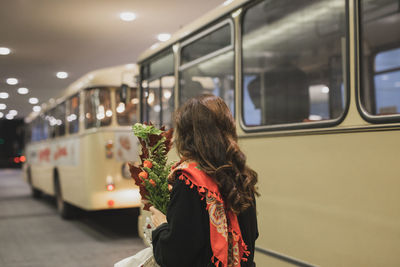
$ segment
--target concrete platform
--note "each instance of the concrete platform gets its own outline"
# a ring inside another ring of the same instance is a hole
[[[136,210],[129,210],[110,212],[82,212],[77,219],[70,221],[62,220],[57,213],[53,198],[46,196],[38,200],[32,199],[28,185],[22,179],[21,170],[0,170],[0,267],[45,267],[55,266],[59,267],[92,266],[111,266],[121,259],[134,254],[145,247],[136,232],[136,224],[135,220]]]

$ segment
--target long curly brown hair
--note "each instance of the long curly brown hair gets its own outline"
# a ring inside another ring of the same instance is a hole
[[[199,165],[201,169],[214,179],[218,186],[227,208],[238,214],[255,204],[254,196],[259,195],[256,189],[257,177],[257,173],[246,165],[246,158],[244,154],[240,149],[237,142],[238,138],[237,136],[235,122],[228,107],[221,98],[213,95],[203,95],[188,100],[183,106],[179,108],[175,114],[175,144],[178,152],[182,158],[196,161]]]

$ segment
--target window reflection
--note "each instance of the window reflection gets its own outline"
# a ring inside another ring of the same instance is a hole
[[[203,94],[213,94],[224,99],[233,114],[234,114],[234,59],[233,46],[231,42],[232,30],[231,23],[227,23],[214,31],[194,41],[186,46],[182,50],[182,58],[180,72],[180,93],[179,100],[181,104],[193,97]]]
[[[89,89],[85,91],[85,128],[90,128],[95,127],[106,126],[111,124],[111,116],[106,116],[106,112],[111,111],[111,107],[110,90],[109,88],[95,88],[93,89]]]
[[[360,93],[361,103],[369,114],[382,116],[389,115],[400,114],[400,36],[399,32],[400,22],[400,2],[396,0],[362,0],[360,3],[361,11],[360,18],[361,36],[360,47],[362,56],[360,60],[361,75],[361,79]]]
[[[69,129],[69,133],[71,134],[76,133],[79,131],[79,95],[76,95],[69,99],[67,103],[68,106],[67,121]]]
[[[344,76],[343,63],[345,48],[346,27],[345,22],[345,0],[334,0],[316,1],[302,0],[296,1],[288,6],[286,1],[271,0],[262,2],[249,8],[244,14],[242,43],[243,51],[243,119],[246,126],[273,125],[291,123],[300,123],[338,118],[343,112],[345,99],[343,93]]]
[[[168,50],[158,55],[148,63],[143,65],[142,70],[142,80],[141,84],[142,92],[142,121],[147,122],[151,122],[158,127],[165,126],[167,129],[172,127],[172,120],[171,116],[174,109],[174,95],[175,79],[173,75],[174,72],[173,57],[172,51]]]
[[[116,89],[116,112],[117,120],[118,124],[123,125],[132,125],[138,121],[137,116],[137,111],[139,100],[137,94],[137,88],[128,88],[127,97],[126,95],[127,98],[125,102],[121,102],[121,88]],[[107,115],[107,111],[106,113],[106,117],[108,114],[111,118],[112,113],[111,109]]]

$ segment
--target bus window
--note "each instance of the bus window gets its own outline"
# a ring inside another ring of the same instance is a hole
[[[79,98],[79,94],[77,94],[69,99],[67,102],[68,109],[67,110],[67,121],[69,130],[67,131],[71,134],[76,133],[79,131],[79,105],[80,101]]]
[[[31,132],[32,132],[31,136],[31,140],[32,142],[39,141],[40,139],[40,132],[39,121],[39,117],[36,117],[31,123]]]
[[[230,21],[226,20],[209,29],[205,33],[201,33],[197,36],[195,36],[182,44],[181,56],[181,60],[179,69],[180,73],[180,104],[195,96],[207,93],[217,95],[224,99],[233,114],[234,114],[234,57],[232,35],[233,27]]]
[[[65,135],[65,120],[66,110],[66,106],[65,102],[62,103],[56,106],[55,110],[54,108],[54,112],[55,126],[54,124],[55,130],[55,137],[57,137]]]
[[[346,27],[345,0],[337,1],[329,0],[319,1],[299,0],[287,5],[286,1],[271,0],[261,2],[248,8],[243,15],[242,36],[243,61],[242,59],[243,83],[242,101],[243,109],[243,122],[247,127],[267,125],[274,125],[338,119],[343,113],[346,99],[343,94],[343,88],[345,73],[343,68],[346,50]]]
[[[30,144],[31,139],[32,139],[33,123],[31,122],[32,123],[25,124],[24,139],[24,143],[26,146],[29,142]]]
[[[46,118],[44,114],[41,114],[38,120],[39,134],[39,140],[44,140],[49,138],[50,136],[51,129]]]
[[[400,36],[399,32],[400,22],[400,2],[396,0],[374,0],[368,1],[362,0],[360,3],[361,32],[360,45],[361,52],[360,65],[361,72],[360,79],[361,84],[360,89],[360,96],[361,104],[368,114],[383,117],[386,115],[393,115],[400,114]]]
[[[173,56],[172,52],[169,50],[163,53],[162,53],[143,65],[142,70],[142,82],[141,82],[143,110],[142,115],[142,122],[151,122],[158,127],[163,125],[167,128],[172,127],[171,113],[173,112],[174,106],[174,93],[175,79],[173,75],[174,71]]]
[[[108,88],[92,88],[94,89],[89,89],[85,91],[85,129],[95,127],[106,126],[111,124],[112,112],[111,108],[110,91]]]
[[[116,91],[116,110],[117,120],[118,124],[123,125],[132,125],[137,122],[137,109],[139,101],[137,94],[137,88],[128,88],[128,92],[127,96],[128,98],[126,102],[121,102],[120,97],[121,92],[122,88],[118,88]]]
[[[161,95],[162,109],[162,122],[167,128],[172,127],[172,115],[174,111],[174,102],[173,95],[175,83],[175,77],[173,76],[165,76],[161,78],[162,97]]]
[[[148,114],[148,120],[152,122],[159,127],[161,126],[161,105],[160,101],[161,87],[161,83],[159,79],[158,79],[149,83],[147,92],[148,96],[147,98]]]

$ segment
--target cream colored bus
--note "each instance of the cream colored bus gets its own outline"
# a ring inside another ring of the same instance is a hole
[[[63,218],[71,218],[74,214],[74,206],[87,210],[101,210],[140,207],[140,193],[130,176],[127,162],[138,161],[138,141],[131,131],[131,125],[138,121],[138,108],[139,100],[134,78],[137,74],[137,66],[132,64],[97,70],[89,73],[70,85],[61,98],[46,104],[40,113],[33,113],[27,119],[29,131],[28,142],[26,149],[27,162],[24,166],[27,181],[32,188],[33,196],[37,197],[44,193],[55,196],[58,210]]]
[[[227,1],[220,7],[179,31],[168,41],[143,53],[139,59],[142,121],[152,120],[158,124],[170,124],[171,112],[190,97],[204,93],[212,93],[225,99],[236,119],[241,147],[248,156],[248,164],[258,171],[260,196],[257,200],[259,231],[256,253],[257,266],[364,266],[400,266],[400,131],[400,2],[396,0],[265,0],[261,1]]]

